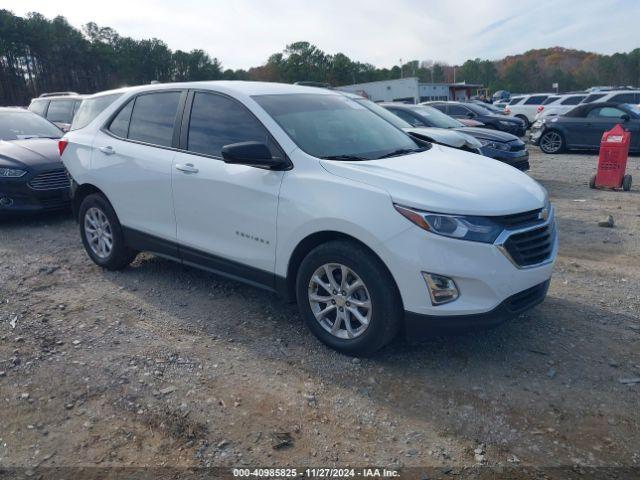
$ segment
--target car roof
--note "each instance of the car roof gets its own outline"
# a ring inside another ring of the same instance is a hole
[[[86,95],[75,94],[73,95],[60,95],[41,97],[36,97],[31,100],[32,103],[38,101],[62,100],[80,100],[85,99]]]
[[[155,91],[169,89],[198,89],[223,91],[227,93],[232,93],[249,96],[262,95],[308,93],[331,95],[338,95],[337,91],[323,88],[272,82],[261,82],[228,80],[221,80],[217,81],[201,81],[195,82],[161,83],[127,88],[127,92],[134,89],[136,92]]]
[[[16,106],[8,106],[6,107],[0,107],[0,113],[27,113],[32,114],[34,113],[30,111],[25,108]]]

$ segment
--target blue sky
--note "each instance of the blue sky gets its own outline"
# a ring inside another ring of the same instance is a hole
[[[561,46],[608,54],[640,47],[640,0],[406,0],[180,0],[114,0],[95,2],[84,0],[65,0],[56,2],[40,0],[3,0],[2,7],[21,15],[35,10],[49,17],[62,14],[76,27],[93,20],[100,25],[113,27],[122,34],[138,38],[158,37],[174,49],[200,48],[221,60],[225,68],[246,68],[263,64],[270,54],[282,50],[287,43],[307,39],[328,53],[343,52],[353,59],[389,67],[399,63],[399,59],[436,60],[452,64],[460,63],[469,58],[497,59],[534,48]]]

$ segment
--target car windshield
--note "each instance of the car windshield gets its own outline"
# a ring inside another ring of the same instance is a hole
[[[475,113],[479,115],[492,115],[495,114],[483,106],[477,104],[471,103],[465,103],[465,105]]]
[[[342,160],[371,160],[423,150],[411,137],[358,102],[339,94],[304,94],[259,95],[252,97],[284,130],[303,151],[318,158]]]
[[[76,130],[85,127],[105,109],[123,94],[121,93],[113,93],[115,94],[101,95],[96,97],[84,99],[74,118],[70,128],[70,130]]]
[[[64,133],[54,125],[36,114],[28,111],[0,111],[0,139],[6,141],[19,140],[33,138],[60,138]]]
[[[420,106],[411,107],[411,109],[426,119],[429,123],[429,125],[438,128],[447,128],[447,129],[464,127],[464,124],[453,118],[443,113],[439,110],[433,107],[424,105]]]

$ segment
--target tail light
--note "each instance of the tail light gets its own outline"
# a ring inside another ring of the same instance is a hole
[[[508,115],[511,113],[510,109],[507,107],[504,108],[504,113]]]
[[[61,157],[66,148],[68,144],[68,140],[64,139],[60,139],[58,143],[58,149]]]
[[[537,110],[537,113],[539,113],[543,111],[544,110],[544,106],[543,105],[539,105],[541,106],[538,106],[536,110]]]

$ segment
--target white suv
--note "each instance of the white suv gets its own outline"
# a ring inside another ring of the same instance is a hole
[[[587,97],[587,93],[579,93],[577,94],[566,94],[549,96],[537,109],[537,113],[535,117],[536,122],[544,118],[552,116],[563,115],[576,106]]]
[[[590,93],[581,103],[607,102],[611,102],[631,104],[640,104],[640,90],[624,89],[626,90],[621,90],[599,91]]]
[[[528,128],[535,120],[538,109],[551,94],[530,94],[528,95],[515,96],[510,99],[509,103],[504,110],[507,114],[523,120],[525,124],[525,128]]]
[[[435,326],[456,327],[497,323],[534,306],[545,298],[557,250],[554,215],[545,190],[531,178],[510,166],[477,155],[437,145],[415,143],[410,136],[355,101],[331,90],[271,83],[237,82],[203,82],[144,86],[128,90],[85,127],[68,133],[60,143],[63,161],[72,178],[73,200],[85,249],[95,263],[107,269],[125,269],[143,249],[297,299],[304,320],[319,340],[347,354],[368,354],[388,343],[404,323],[411,336],[416,330]]]

